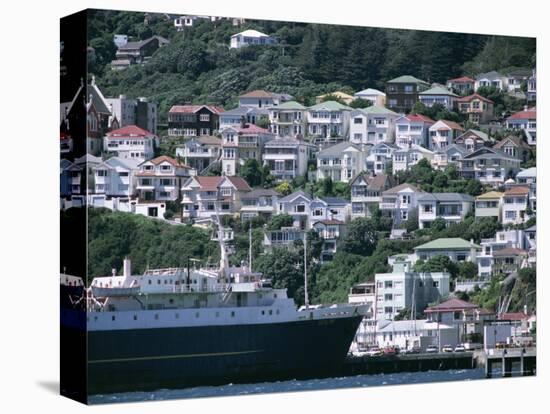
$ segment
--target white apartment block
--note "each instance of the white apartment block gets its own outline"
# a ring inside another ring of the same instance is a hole
[[[174,201],[178,199],[180,195],[180,189],[182,181],[191,175],[189,167],[168,156],[161,156],[144,162],[139,165],[139,171],[136,175],[138,181],[136,188],[139,200],[142,201]]]
[[[409,114],[411,115],[401,116],[395,120],[395,144],[402,148],[407,148],[410,144],[426,147],[424,148],[429,148],[428,139],[429,141],[429,129],[435,122],[426,116],[417,114]]]
[[[384,107],[378,106],[371,106],[364,109],[357,109],[352,111],[350,115],[350,141],[355,144],[362,144],[375,145],[379,143],[386,142],[393,143],[395,140],[395,122],[400,116],[396,113]]]
[[[104,139],[104,150],[109,153],[123,159],[134,159],[144,161],[154,156],[154,149],[157,142],[157,137],[152,133],[134,125],[131,125],[108,132]]]
[[[317,157],[317,179],[324,179],[329,178],[334,182],[349,182],[364,169],[365,161],[365,153],[356,145],[347,142],[343,142],[329,147],[318,152]]]
[[[118,157],[113,157],[94,167],[94,181],[95,185],[94,192],[97,195],[104,195],[107,197],[118,197],[129,198],[133,196],[135,192],[137,179],[136,174],[138,170],[139,161],[134,159],[122,159]]]
[[[442,218],[448,224],[461,222],[473,207],[474,198],[470,195],[457,193],[424,193],[418,197],[419,212],[418,210],[419,229],[422,229],[430,226],[433,221],[437,218]]]

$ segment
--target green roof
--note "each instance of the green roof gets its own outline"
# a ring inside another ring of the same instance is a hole
[[[334,101],[325,101],[327,102],[322,102],[308,108],[310,110],[320,110],[324,109],[333,110],[351,110],[351,108],[338,102]]]
[[[441,86],[436,86],[420,93],[420,95],[438,95],[453,96],[457,97],[459,95],[457,95],[445,88]]]
[[[364,113],[376,115],[380,115],[391,114],[396,115],[398,114],[389,109],[385,107],[376,105],[373,105],[366,108],[361,109]]]
[[[470,249],[471,247],[480,248],[482,247],[475,244],[471,244],[467,241],[461,238],[440,238],[416,247],[415,246],[414,250],[459,250]]]
[[[428,83],[422,80],[421,80],[409,75],[404,75],[388,81],[388,83],[420,83],[424,84],[429,85]]]
[[[275,109],[284,109],[297,110],[301,110],[305,109],[305,107],[299,103],[295,101],[287,101],[289,102],[285,102],[275,107],[272,108]]]

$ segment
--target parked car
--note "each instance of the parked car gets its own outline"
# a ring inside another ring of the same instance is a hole
[[[402,352],[405,354],[418,354],[422,352],[421,348],[419,347],[414,347],[406,349]]]
[[[383,354],[382,350],[378,347],[373,347],[371,348],[365,352],[365,355],[372,357],[377,356],[383,355]]]
[[[466,350],[464,346],[459,344],[460,345],[458,345],[454,348],[454,352],[456,353],[461,352],[465,352]]]
[[[429,345],[426,349],[426,353],[438,353],[439,351],[438,347],[435,345]]]
[[[442,352],[448,353],[453,352],[453,347],[451,345],[447,344],[448,345],[444,345],[442,349]]]
[[[399,351],[398,352],[398,348],[389,346],[387,347],[385,347],[383,351],[384,355],[397,355]]]

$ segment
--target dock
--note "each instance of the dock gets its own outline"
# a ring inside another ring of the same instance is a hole
[[[485,374],[486,378],[492,378],[498,375],[503,377],[520,376],[531,376],[536,374],[536,349],[532,348],[525,348],[521,349],[511,349],[495,350],[485,356]]]
[[[476,368],[476,361],[473,357],[473,352],[463,352],[459,353],[435,353],[385,355],[372,357],[370,356],[348,356],[343,367],[343,375],[359,375],[384,374],[403,372],[416,372],[436,370],[467,369],[471,369]]]

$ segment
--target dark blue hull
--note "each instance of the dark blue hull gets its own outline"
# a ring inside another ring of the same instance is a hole
[[[218,326],[107,331],[89,331],[87,337],[88,352],[87,389],[89,394],[152,390],[162,388],[181,388],[203,385],[220,385],[230,383],[245,383],[276,380],[313,378],[333,375],[341,369],[350,344],[361,320],[361,316],[324,320],[315,320],[270,324]],[[73,328],[63,328],[76,332]]]

